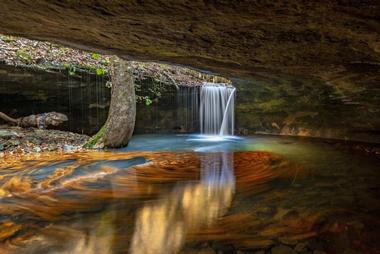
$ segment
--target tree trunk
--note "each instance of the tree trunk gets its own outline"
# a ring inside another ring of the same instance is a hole
[[[115,56],[112,58],[110,72],[112,85],[111,92],[111,101],[107,121],[97,134],[95,134],[85,146],[88,148],[119,148],[127,145],[133,133],[135,122],[136,108],[136,104],[133,74],[128,62]]]

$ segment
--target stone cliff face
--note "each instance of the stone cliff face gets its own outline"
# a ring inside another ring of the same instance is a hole
[[[170,62],[215,72],[230,77],[239,78],[237,84],[249,97],[243,98],[240,105],[244,130],[335,137],[365,133],[378,136],[380,111],[380,2],[376,0],[358,1],[345,0],[325,1],[271,1],[267,0],[219,1],[179,1],[175,0],[163,1],[154,0],[140,1],[79,1],[43,0],[39,1],[25,0],[20,1],[2,0],[0,11],[0,32],[7,34],[57,42],[82,48],[117,54],[127,58]],[[322,129],[318,125],[329,126],[330,132],[308,130]],[[350,129],[344,134],[336,134],[338,129]]]
[[[233,80],[237,88],[236,123],[238,133],[242,134],[261,133],[271,134],[333,138],[348,140],[357,140],[380,143],[380,105],[378,83],[361,90],[357,88],[346,89],[336,86],[319,78],[291,75],[275,75],[267,76],[263,75],[249,81]]]
[[[372,102],[372,106],[368,107],[371,101],[367,91],[358,91],[350,97],[355,97],[355,101],[349,100],[341,91],[320,79],[291,75],[269,76],[271,77],[259,76],[250,80],[233,80],[237,90],[237,97],[235,110],[236,124],[236,132],[240,135],[247,135],[260,133],[345,139],[380,143],[380,119],[379,115],[380,107],[375,108],[376,102]],[[0,103],[2,111],[16,117],[51,111],[63,112],[69,116],[69,121],[59,128],[80,133],[92,134],[97,132],[106,120],[110,102],[110,89],[106,87],[107,78],[84,72],[71,76],[66,70],[49,71],[27,67],[18,67],[0,64]],[[197,108],[192,108],[195,104],[191,100],[195,90],[188,87],[177,90],[173,85],[163,93],[162,97],[155,99],[148,107],[143,100],[137,104],[137,112],[135,134],[148,133],[162,133],[195,132],[199,131],[199,122]],[[137,92],[137,96],[145,96],[155,84],[153,80],[149,79],[142,82],[136,82],[142,88]]]

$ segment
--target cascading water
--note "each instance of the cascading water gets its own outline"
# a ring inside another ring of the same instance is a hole
[[[226,86],[222,84],[210,83],[205,83],[200,89],[200,128],[202,134],[217,135],[233,135],[234,131],[234,112],[235,96],[236,88],[230,86]]]

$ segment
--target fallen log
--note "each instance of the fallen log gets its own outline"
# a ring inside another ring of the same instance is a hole
[[[11,117],[2,112],[0,112],[0,118],[7,122],[8,123],[22,127],[37,127],[41,129],[45,129],[49,126],[57,126],[68,120],[67,116],[64,114],[56,112],[51,112],[33,115],[25,116],[27,117],[13,118]]]

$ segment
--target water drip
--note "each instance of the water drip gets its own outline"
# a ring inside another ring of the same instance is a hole
[[[179,87],[179,90],[177,90],[177,125],[181,132],[185,132],[189,133],[194,132],[199,132],[199,87]]]

